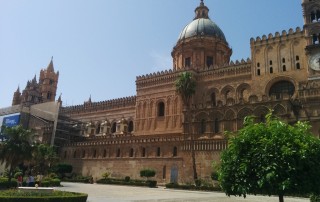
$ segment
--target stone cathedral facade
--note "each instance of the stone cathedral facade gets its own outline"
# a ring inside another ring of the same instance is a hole
[[[64,144],[60,148],[60,154],[63,161],[70,163],[74,166],[74,171],[86,175],[91,175],[96,179],[101,178],[101,174],[107,171],[111,172],[113,177],[120,177],[129,176],[133,179],[139,177],[139,171],[144,168],[152,168],[156,170],[156,178],[160,183],[175,182],[192,182],[192,172],[191,149],[193,145],[196,154],[196,165],[199,178],[210,179],[212,161],[219,161],[220,152],[227,147],[227,141],[224,135],[225,131],[236,131],[242,127],[244,116],[254,115],[257,121],[264,121],[264,117],[271,109],[278,116],[290,123],[294,123],[298,120],[309,121],[312,126],[312,131],[317,137],[320,133],[320,0],[302,0],[304,28],[296,28],[250,39],[251,58],[234,61],[230,61],[232,50],[223,32],[219,27],[209,16],[209,9],[202,0],[195,10],[195,18],[182,29],[177,42],[171,52],[173,63],[172,69],[136,77],[136,96],[98,102],[87,101],[82,105],[64,107],[60,108],[60,116],[73,121],[73,133],[77,133],[78,138],[69,138],[59,128],[59,122],[55,138],[65,139]],[[196,80],[196,92],[193,97],[191,111],[193,118],[189,122],[184,118],[182,101],[176,90],[174,84],[180,73],[186,71],[192,72]],[[195,138],[194,146],[185,130],[188,124],[192,124],[192,132]]]

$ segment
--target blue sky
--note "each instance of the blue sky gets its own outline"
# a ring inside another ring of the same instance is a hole
[[[136,94],[135,83],[136,76],[172,68],[171,51],[176,42],[180,32],[194,17],[194,10],[201,0],[68,0],[0,0],[0,108],[11,105],[13,93],[19,85],[21,90],[25,88],[27,81],[32,79],[35,75],[39,78],[40,69],[48,67],[52,55],[55,69],[60,71],[57,97],[62,93],[63,106],[82,104],[91,96],[93,101],[100,101],[123,97],[131,96]],[[204,0],[205,5],[210,9],[210,18],[221,28],[233,50],[232,60],[239,60],[250,57],[250,38],[264,35],[303,26],[301,0]]]

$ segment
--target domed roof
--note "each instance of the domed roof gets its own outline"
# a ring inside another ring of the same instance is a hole
[[[218,26],[218,25],[208,18],[199,18],[192,21],[192,22],[185,26],[185,27],[182,31],[179,36],[179,41],[186,38],[190,38],[196,36],[209,36],[216,37],[222,40],[227,43],[225,36],[221,29]]]

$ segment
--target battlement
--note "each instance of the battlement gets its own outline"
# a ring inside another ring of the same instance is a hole
[[[250,40],[250,44],[253,45],[260,45],[262,44],[275,42],[280,41],[285,39],[299,37],[304,35],[303,30],[299,27],[297,27],[295,31],[292,28],[287,31],[283,30],[281,34],[278,32],[277,31],[274,35],[271,33],[269,33],[268,36],[264,35],[261,37],[256,37],[256,39],[252,38]]]
[[[134,107],[136,103],[136,96],[128,96],[130,97],[126,97],[109,100],[97,102],[85,102],[85,103],[81,105],[77,105],[65,107],[61,107],[60,109],[60,113],[73,113],[86,111],[97,110],[102,110],[119,108],[124,107]]]

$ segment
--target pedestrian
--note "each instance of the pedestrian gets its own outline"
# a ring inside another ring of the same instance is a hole
[[[33,176],[32,175],[31,173],[28,178],[28,186],[30,187],[34,187],[35,183],[35,180]]]
[[[23,180],[22,175],[19,174],[17,178],[17,185],[18,187],[22,187],[22,184]]]

